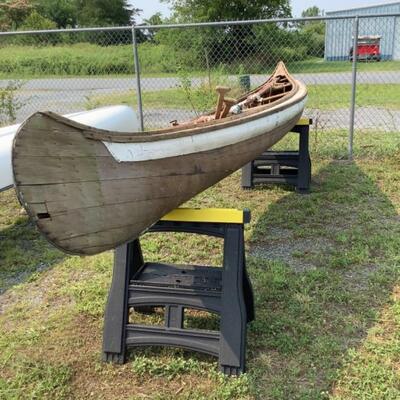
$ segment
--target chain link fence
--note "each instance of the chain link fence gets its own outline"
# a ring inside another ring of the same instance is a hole
[[[164,127],[174,120],[186,120],[214,108],[216,99],[215,85],[231,86],[230,97],[236,97],[264,82],[279,60],[283,60],[292,74],[307,84],[310,97],[304,114],[314,119],[313,130],[354,132],[377,131],[400,132],[400,15],[358,16],[200,24],[123,27],[115,28],[6,33],[0,34],[0,124],[22,121],[36,110],[51,110],[62,114],[114,104],[128,104],[136,109],[145,129]]]

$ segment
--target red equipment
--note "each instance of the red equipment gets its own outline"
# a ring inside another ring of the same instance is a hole
[[[364,36],[358,36],[357,45],[357,60],[366,61],[374,60],[375,61],[381,61],[380,45],[380,41],[381,37],[379,36],[366,35]],[[351,47],[349,53],[349,58],[351,62],[353,59],[353,47]]]

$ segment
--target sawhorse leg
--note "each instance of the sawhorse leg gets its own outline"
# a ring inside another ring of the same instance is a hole
[[[296,191],[300,193],[309,193],[310,186],[311,168],[311,161],[309,151],[309,126],[308,125],[300,127],[302,128],[299,131],[299,149],[298,170],[297,183],[296,187]]]
[[[122,245],[115,249],[113,276],[105,312],[103,336],[103,360],[108,362],[125,363],[125,327],[127,323],[128,315],[128,291],[129,283],[133,275],[143,264],[143,260],[139,241],[137,238],[135,241]]]
[[[248,163],[243,167],[242,166],[241,175],[241,185],[243,189],[249,189],[253,187],[252,177],[253,173],[252,172],[253,167],[253,163],[252,161]]]
[[[219,362],[221,371],[229,375],[237,375],[245,371],[245,348],[246,338],[247,308],[245,299],[243,278],[244,276],[244,248],[243,227],[236,226],[232,226],[227,228],[225,239],[224,256],[223,287],[221,320],[220,333],[221,337],[220,342],[220,351]]]

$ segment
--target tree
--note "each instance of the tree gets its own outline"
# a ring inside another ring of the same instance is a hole
[[[255,0],[251,1],[243,0],[233,0],[229,1],[223,0],[164,0],[172,5],[174,16],[178,21],[187,22],[221,21],[228,20],[239,20],[258,19],[280,17],[291,17],[291,8],[288,0]]]
[[[34,17],[39,25],[44,23],[44,21],[39,22],[38,15],[55,23],[57,28],[106,26],[129,25],[133,23],[133,19],[141,10],[133,7],[128,4],[128,0],[0,0],[0,30],[17,30],[32,13],[34,11],[38,12]]]
[[[16,30],[23,22],[28,15],[32,12],[34,7],[31,1],[27,0],[5,0],[0,4],[1,26],[5,29],[9,30],[10,29]]]
[[[172,5],[174,22],[200,22],[234,20],[246,20],[279,17],[287,17],[291,16],[291,11],[289,0],[232,0],[228,1],[224,0],[164,0]],[[255,27],[247,25],[235,25],[220,29],[201,29],[194,39],[189,38],[190,41],[195,41],[200,50],[199,56],[206,51],[208,59],[211,64],[221,62],[230,62],[248,57],[257,52],[257,48],[254,46],[255,32]],[[177,32],[175,40],[180,46],[184,44],[184,40],[178,40],[178,36],[184,36]]]
[[[37,9],[40,14],[45,17],[55,22],[58,28],[62,28],[75,27],[77,23],[77,17],[78,11],[76,2],[68,0],[38,0],[37,5]]]
[[[311,17],[323,16],[324,15],[324,11],[320,9],[316,6],[312,6],[302,11],[302,15],[301,13],[302,18]]]
[[[156,33],[156,31],[154,30],[144,30],[140,29],[142,30],[137,31],[138,36],[137,37],[139,43],[147,40],[150,41],[154,41]],[[163,22],[162,15],[159,11],[147,19],[144,19],[144,25],[161,25]]]
[[[79,26],[117,26],[130,25],[133,21],[133,17],[140,11],[130,6],[129,7],[127,0],[75,0],[78,13],[77,16],[77,22]]]
[[[149,18],[144,20],[144,23],[147,25],[161,25],[163,22],[162,16],[161,12],[158,12],[154,14]]]
[[[300,30],[300,34],[304,37],[304,42],[307,43],[308,51],[307,50],[308,55],[313,56],[317,56],[321,57],[324,53],[325,41],[325,21],[305,21],[298,24]],[[302,13],[302,17],[315,17],[324,15],[324,11],[320,9],[316,6],[313,6],[306,9]]]

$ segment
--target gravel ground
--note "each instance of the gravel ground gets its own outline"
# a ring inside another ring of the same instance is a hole
[[[317,258],[322,252],[326,253],[334,249],[334,245],[329,240],[321,238],[315,239],[292,238],[292,232],[288,229],[282,229],[272,228],[268,234],[268,241],[260,243],[250,249],[249,254],[251,256],[269,260],[281,261],[287,264],[297,272],[303,272],[307,270],[316,269],[317,265],[311,261],[306,261],[307,258]]]

